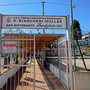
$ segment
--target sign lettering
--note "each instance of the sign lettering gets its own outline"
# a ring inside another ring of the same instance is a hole
[[[16,28],[20,29],[18,28],[25,29],[23,28],[27,29],[31,28],[32,29],[66,29],[67,27],[67,17],[65,16],[25,16],[21,15],[23,16],[18,15],[14,16],[16,15],[3,15],[2,22],[2,28]]]

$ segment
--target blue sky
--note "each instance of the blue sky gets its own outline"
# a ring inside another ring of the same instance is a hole
[[[0,0],[0,11],[1,14],[14,14],[19,15],[17,14],[24,15],[42,15],[42,0]],[[76,8],[73,9],[73,16],[75,20],[76,18],[79,22],[83,33],[86,33],[90,31],[90,0],[71,0],[73,1],[73,5],[76,5]],[[63,15],[65,16],[70,15],[70,0],[44,0],[45,4],[45,15],[57,15],[61,16]],[[19,3],[30,3],[28,4],[19,5],[1,6],[1,5],[10,4],[17,4]],[[50,32],[54,33],[52,32],[58,33],[62,31],[61,29],[61,31],[57,30],[53,30]],[[48,30],[45,32],[49,32]]]

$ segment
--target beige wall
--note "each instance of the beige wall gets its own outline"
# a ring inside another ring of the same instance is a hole
[[[73,72],[74,84],[74,90],[90,90],[90,72],[84,71],[86,72],[83,71],[81,72]]]

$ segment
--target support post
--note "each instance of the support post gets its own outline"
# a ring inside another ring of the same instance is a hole
[[[44,4],[45,4],[44,0],[42,0],[42,14],[44,17]],[[43,29],[43,34],[45,34],[45,29]]]
[[[1,27],[2,23],[2,15],[0,13],[0,74],[1,72],[1,46],[2,48],[1,44],[2,46],[1,34],[1,29],[2,25]]]
[[[31,45],[31,29],[30,31],[30,52],[29,50],[30,54],[29,52],[30,56],[29,54],[31,60],[31,48],[32,50]]]
[[[35,43],[36,39],[35,38],[35,33],[34,35],[34,90],[35,90],[35,58],[36,50],[35,52],[36,47],[35,49]]]
[[[68,63],[69,65],[69,79],[68,77],[69,82],[70,90],[73,90],[73,77],[72,64],[72,56],[71,43],[71,36],[70,29],[69,16],[67,16],[67,21],[68,27],[67,25],[68,29],[67,33],[68,45],[68,53],[69,57],[68,55],[69,59]]]
[[[74,63],[74,69],[76,72],[76,60],[75,51],[74,40],[74,36],[73,23],[73,9],[72,0],[70,0],[70,7],[71,11],[70,9],[71,13],[71,24],[72,22],[71,30],[72,34],[71,32],[72,42],[72,47],[73,51]]]

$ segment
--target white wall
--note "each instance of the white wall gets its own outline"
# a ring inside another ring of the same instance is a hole
[[[59,78],[59,69],[53,65],[51,63],[50,66],[50,71],[52,71],[55,75],[56,76]]]
[[[68,88],[68,80],[67,73],[61,70],[60,71],[59,73],[59,69],[53,65],[51,63],[50,65],[50,71],[52,71],[55,75],[56,76],[58,77],[66,88]]]

